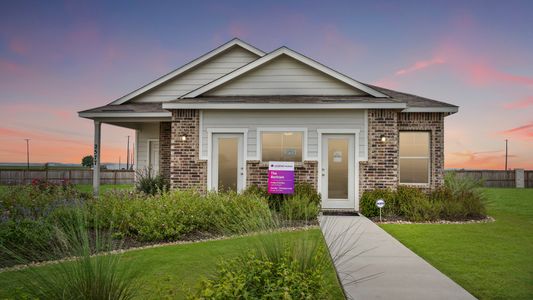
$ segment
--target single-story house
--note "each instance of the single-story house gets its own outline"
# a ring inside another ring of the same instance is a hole
[[[78,112],[80,117],[94,120],[95,135],[95,165],[99,165],[101,123],[134,129],[136,133],[135,155],[136,169],[151,168],[169,179],[172,188],[194,188],[202,191],[228,189],[240,191],[251,185],[266,186],[269,161],[295,161],[295,181],[311,183],[322,195],[323,209],[343,209],[358,210],[358,198],[364,190],[411,185],[431,190],[443,183],[444,141],[444,118],[458,111],[458,106],[359,82],[287,47],[282,47],[267,53],[239,39],[234,39],[140,88],[104,106]],[[99,183],[99,168],[95,167],[94,186],[97,191]]]

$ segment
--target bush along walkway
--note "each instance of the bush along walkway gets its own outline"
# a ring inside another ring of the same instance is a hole
[[[348,299],[476,299],[471,294],[407,248],[367,218],[360,216],[321,216],[319,221],[322,230],[340,280]]]

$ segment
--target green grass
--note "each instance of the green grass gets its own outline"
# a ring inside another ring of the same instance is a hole
[[[110,190],[133,189],[134,189],[134,185],[132,184],[120,184],[114,185],[111,184],[107,185],[101,185],[100,188],[100,193],[102,193]],[[73,186],[82,192],[92,193],[92,185],[88,184],[81,184],[77,185]],[[4,185],[0,185],[0,192],[1,192],[6,189],[7,189],[8,186]]]
[[[101,185],[100,188],[100,193],[102,193],[111,190],[113,190],[134,189],[134,185],[132,184],[119,184],[115,185],[110,184],[106,185]],[[80,184],[74,186],[79,190],[83,192],[92,193],[93,189],[92,185],[88,184]]]
[[[238,237],[225,240],[203,242],[191,244],[176,245],[140,250],[131,251],[124,254],[123,263],[130,264],[141,270],[140,281],[142,285],[140,299],[184,299],[187,293],[197,287],[199,281],[214,272],[217,264],[221,259],[235,257],[244,253],[251,248],[258,236]],[[0,299],[16,297],[16,291],[21,289],[18,285],[24,271],[0,272]],[[344,299],[333,268],[330,268],[326,278],[331,285],[330,299]],[[306,237],[321,239],[321,232],[317,229],[311,229],[308,236],[304,231],[278,233],[285,239],[293,239]],[[41,271],[46,273],[47,267],[43,266]]]
[[[484,189],[488,197],[488,214],[497,220],[491,223],[469,224],[414,224],[408,225],[386,224],[381,227],[441,271],[480,299],[533,299],[533,189]]]

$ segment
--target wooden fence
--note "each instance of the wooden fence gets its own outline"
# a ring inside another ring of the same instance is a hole
[[[516,187],[520,187],[520,183],[522,180],[521,172],[523,172],[523,187],[528,188],[533,188],[533,170],[520,170],[522,169],[504,171],[506,170],[466,170],[462,169],[460,170],[446,170],[446,172],[455,172],[459,176],[466,176],[483,181],[485,187],[506,187],[511,188]]]
[[[73,184],[92,184],[93,172],[91,169],[84,170],[70,169],[31,170],[17,169],[0,169],[0,185],[12,185],[29,184],[35,179],[45,180],[49,182],[60,183],[67,181]],[[101,170],[100,174],[101,178],[101,184],[133,184],[135,175],[134,171],[118,170]]]

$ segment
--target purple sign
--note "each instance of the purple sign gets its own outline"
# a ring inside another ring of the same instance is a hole
[[[268,194],[294,194],[294,162],[269,162],[268,181]]]

